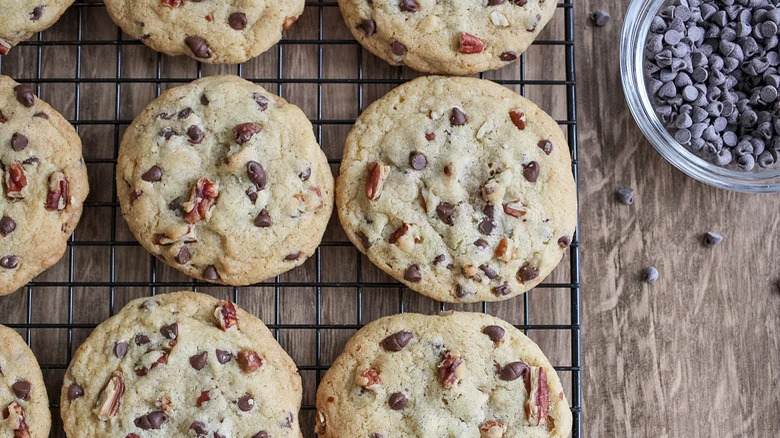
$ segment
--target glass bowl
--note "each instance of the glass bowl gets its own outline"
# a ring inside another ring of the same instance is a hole
[[[672,3],[667,0],[632,0],[627,12],[622,32],[620,48],[621,62],[621,75],[625,98],[633,116],[643,134],[664,158],[688,176],[713,186],[741,192],[756,193],[780,192],[780,163],[765,169],[757,167],[750,171],[743,171],[717,166],[695,155],[677,142],[666,129],[655,113],[646,86],[643,66],[644,48],[652,18],[663,5]]]

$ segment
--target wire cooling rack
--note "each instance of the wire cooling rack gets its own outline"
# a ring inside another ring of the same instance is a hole
[[[562,265],[534,291],[503,303],[456,306],[437,303],[417,295],[379,271],[348,241],[334,219],[314,257],[297,269],[254,287],[217,287],[185,278],[145,252],[126,229],[119,210],[114,181],[116,157],[122,132],[145,104],[166,89],[212,73],[237,74],[258,83],[305,109],[336,173],[345,136],[358,114],[372,101],[416,74],[404,68],[392,67],[362,49],[345,28],[336,2],[308,2],[303,16],[278,45],[256,59],[237,66],[209,66],[184,58],[170,58],[156,53],[122,34],[110,21],[102,2],[77,1],[55,26],[12,49],[11,54],[0,58],[0,73],[37,86],[37,92],[70,120],[82,136],[91,189],[82,220],[69,242],[67,252],[60,263],[11,296],[0,298],[0,322],[20,331],[39,358],[51,400],[53,423],[51,437],[64,437],[57,410],[62,376],[75,350],[94,327],[132,298],[183,289],[197,290],[228,298],[262,318],[298,364],[305,385],[301,422],[305,437],[313,437],[314,397],[318,381],[354,331],[379,316],[406,311],[429,313],[449,309],[489,312],[512,322],[543,347],[560,375],[574,416],[573,438],[582,437],[579,227]],[[574,0],[563,0],[552,22],[519,61],[496,72],[480,74],[530,97],[557,119],[568,138],[573,160],[572,171],[577,181],[577,136],[574,49]],[[539,78],[527,78],[529,70],[537,72]]]

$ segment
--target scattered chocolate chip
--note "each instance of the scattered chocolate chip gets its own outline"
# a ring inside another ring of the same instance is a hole
[[[45,7],[44,5],[39,5],[34,8],[30,15],[30,20],[33,21],[38,21],[44,13]]]
[[[368,250],[372,245],[372,244],[369,239],[362,231],[357,231],[357,235],[361,241],[362,247],[363,245],[364,250]]]
[[[571,242],[571,238],[568,236],[561,236],[557,241],[558,245],[562,248],[566,248],[570,246]]]
[[[481,220],[478,226],[479,231],[483,234],[486,235],[490,235],[494,227],[494,223],[492,219],[488,217],[486,217]]]
[[[634,190],[630,188],[621,188],[616,191],[616,196],[619,201],[620,202],[625,205],[632,205],[634,201],[633,194],[634,196]]]
[[[143,430],[156,430],[160,429],[162,425],[168,418],[166,414],[162,411],[154,411],[147,414],[137,418],[134,421],[135,426]]]
[[[207,362],[208,353],[205,351],[194,355],[189,358],[189,362],[192,367],[196,370],[202,370],[205,366]]]
[[[299,251],[292,253],[285,256],[284,260],[287,261],[295,261],[299,259],[301,255],[301,252]]]
[[[399,8],[403,11],[408,12],[417,12],[418,10],[418,4],[413,0],[400,0],[399,4]]]
[[[248,122],[237,125],[233,129],[235,142],[242,145],[249,141],[253,136],[261,131],[263,127],[258,123]]]
[[[182,211],[182,207],[183,199],[182,197],[178,197],[174,199],[168,204],[169,211],[170,210],[174,212],[176,216],[182,216],[183,212]]]
[[[505,3],[506,0],[488,0],[488,6],[496,6]]]
[[[173,114],[165,113],[167,112],[163,112],[159,114],[158,115],[157,117],[164,120],[169,120],[173,118]]]
[[[393,41],[391,44],[391,50],[394,54],[398,56],[402,56],[406,54],[407,52],[407,47],[403,44],[402,43],[397,41]]]
[[[553,144],[551,141],[547,140],[540,140],[537,145],[546,155],[550,155],[552,153],[553,149]]]
[[[371,37],[376,31],[376,22],[372,19],[365,19],[357,25],[358,29],[361,29],[366,37]]]
[[[517,276],[519,280],[523,282],[527,282],[536,279],[539,275],[539,270],[528,263],[524,263],[517,271]]]
[[[149,337],[143,334],[137,334],[134,339],[135,344],[139,346],[144,345],[149,343],[150,341]]]
[[[493,288],[492,291],[495,295],[500,296],[505,296],[511,293],[511,289],[507,282],[505,282]]]
[[[219,280],[220,278],[215,266],[213,265],[209,265],[204,269],[203,273],[203,277],[208,280],[215,281]]]
[[[11,140],[11,145],[13,150],[18,152],[24,150],[28,145],[28,138],[20,133],[13,133]]]
[[[532,161],[527,164],[523,166],[523,175],[526,180],[533,183],[537,181],[539,174],[539,166],[536,161]]]
[[[14,395],[18,398],[24,400],[28,400],[32,387],[29,381],[24,380],[20,380],[16,382],[11,386]]]
[[[197,36],[189,36],[184,39],[185,44],[189,47],[195,57],[202,58],[211,58],[211,52],[209,48],[205,39],[201,37]]]
[[[248,22],[246,14],[241,12],[233,12],[228,18],[228,23],[231,28],[235,30],[243,30],[246,26]]]
[[[441,263],[445,260],[446,256],[443,254],[438,254],[433,260],[433,264],[436,265],[440,264]]]
[[[471,290],[465,287],[460,284],[457,284],[455,290],[455,296],[458,298],[464,298],[470,296],[474,294]]]
[[[206,106],[208,106],[210,102],[208,98],[204,93],[201,97],[200,101],[201,105]]]
[[[253,408],[254,404],[254,400],[251,396],[247,394],[239,398],[237,402],[237,405],[241,411],[246,412],[250,411]]]
[[[157,182],[161,181],[162,177],[162,169],[158,166],[153,166],[146,172],[142,176],[142,180],[149,182]]]
[[[502,339],[505,334],[505,329],[499,326],[493,325],[487,326],[481,332],[486,335],[494,342],[498,342]]]
[[[0,267],[4,268],[5,269],[14,269],[19,266],[18,265],[18,258],[14,255],[7,255],[0,258]]]
[[[485,264],[483,264],[479,266],[480,270],[482,270],[487,278],[491,280],[496,278],[499,274],[493,268]]]
[[[163,137],[167,140],[168,140],[175,135],[179,135],[176,131],[169,127],[165,127],[157,134],[162,137]]]
[[[507,364],[499,370],[499,379],[506,381],[513,381],[517,379],[526,373],[529,373],[530,371],[528,367],[525,363],[519,361]]]
[[[266,187],[267,181],[266,173],[262,165],[255,161],[248,161],[247,164],[247,174],[250,181],[255,184],[257,190],[262,190]]]
[[[47,120],[49,119],[49,116],[44,112],[38,112],[34,114],[33,117],[42,119]]]
[[[702,241],[705,247],[713,247],[721,243],[723,239],[723,235],[710,231],[703,235]],[[0,228],[3,226],[0,220]],[[0,229],[0,233],[2,230]]]
[[[191,107],[187,107],[183,109],[178,113],[178,119],[183,120],[187,118],[194,113],[193,109]]]
[[[258,106],[261,111],[265,111],[267,109],[268,105],[268,100],[264,95],[257,93],[253,93],[253,97]]]
[[[252,436],[252,438],[269,438],[269,434],[265,431],[261,431]]]
[[[71,384],[68,389],[67,396],[69,401],[73,401],[83,396],[84,392],[82,387],[76,384]]]
[[[33,107],[35,99],[35,95],[30,84],[21,84],[14,87],[16,98],[23,106],[28,107]]]
[[[425,155],[421,152],[414,151],[410,153],[409,162],[410,160],[410,165],[413,169],[417,170],[421,170],[425,168],[427,164],[427,159]]]
[[[256,204],[256,203],[258,196],[257,192],[250,188],[245,191],[245,192],[250,201],[253,205]]]
[[[467,117],[465,113],[458,108],[454,106],[451,111],[450,119],[449,119],[452,126],[460,126],[464,125],[467,121]]]
[[[407,402],[407,397],[401,393],[397,392],[389,395],[388,403],[391,409],[396,411],[405,409]]]
[[[405,281],[413,282],[415,283],[421,281],[422,277],[419,264],[415,264],[410,265],[405,271],[404,276]]]
[[[445,202],[441,202],[436,208],[436,212],[441,221],[448,225],[452,226],[454,222],[453,218],[455,211],[455,205]]]
[[[202,129],[196,125],[191,125],[187,130],[188,141],[193,144],[200,144],[204,137],[204,133]]]
[[[382,346],[385,350],[393,352],[397,352],[401,350],[406,347],[413,337],[413,333],[406,331],[400,331],[388,336],[381,342]]]
[[[279,425],[283,428],[291,428],[293,423],[294,418],[292,412],[288,413],[284,421]]]
[[[217,360],[220,364],[224,364],[228,362],[232,359],[233,355],[230,352],[218,349],[217,350],[216,348],[215,353]]]
[[[254,220],[254,225],[258,227],[262,227],[263,228],[272,226],[272,221],[268,212],[264,207],[260,212]]]
[[[474,245],[480,248],[480,249],[484,249],[488,247],[489,245],[489,243],[485,240],[480,238],[474,242]]]
[[[16,225],[15,221],[11,218],[7,216],[3,216],[0,220],[0,235],[5,237],[12,233],[16,229]]]
[[[177,255],[174,258],[175,262],[182,265],[187,264],[190,260],[191,262],[191,254],[189,250],[186,246],[182,246],[179,251]]]
[[[126,355],[128,351],[128,345],[125,341],[120,341],[115,344],[114,351],[115,356],[120,359],[123,359]]]
[[[654,283],[658,280],[659,276],[659,272],[656,268],[651,266],[652,267],[647,267],[642,270],[642,280],[650,284]]]
[[[190,426],[189,430],[194,433],[196,437],[206,437],[208,433],[208,429],[206,424],[202,422],[198,421],[194,421]]]
[[[27,165],[32,164],[36,164],[40,162],[39,158],[35,156],[31,156],[23,161],[23,164]]]
[[[160,332],[162,336],[168,339],[172,340],[177,338],[178,334],[178,323],[173,323],[169,325],[165,325],[160,328]]]
[[[506,62],[510,62],[516,60],[518,56],[518,54],[514,51],[506,51],[502,53],[501,53],[499,57],[502,61]]]

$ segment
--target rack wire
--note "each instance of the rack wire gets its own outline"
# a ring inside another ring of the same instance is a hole
[[[85,203],[85,216],[97,210],[92,230],[79,227],[70,238],[64,260],[12,296],[0,298],[0,322],[20,331],[39,357],[50,395],[54,421],[51,437],[65,437],[58,416],[59,387],[65,369],[80,341],[106,316],[113,315],[126,298],[188,288],[227,296],[246,308],[248,301],[289,352],[303,338],[309,340],[312,357],[302,359],[291,351],[304,378],[304,403],[300,417],[305,437],[313,437],[314,392],[331,359],[340,352],[346,338],[377,315],[423,309],[443,310],[458,307],[441,303],[419,304],[420,297],[386,276],[372,274],[370,263],[337,231],[329,232],[308,264],[308,274],[279,276],[271,281],[252,287],[219,288],[178,275],[141,250],[140,245],[122,229],[114,182],[116,158],[123,129],[133,120],[123,117],[127,111],[122,99],[133,86],[154,86],[154,97],[167,88],[213,72],[234,73],[263,85],[284,97],[289,86],[317,87],[310,118],[321,146],[325,133],[330,138],[332,129],[347,131],[357,116],[368,104],[367,87],[388,89],[407,81],[412,73],[405,69],[387,67],[363,49],[348,34],[333,30],[343,26],[336,1],[307,2],[303,20],[316,27],[316,33],[293,39],[287,37],[260,58],[276,57],[263,65],[276,64],[274,69],[249,68],[247,64],[216,69],[191,61],[195,68],[173,76],[166,71],[168,60],[123,35],[117,27],[108,38],[95,37],[92,30],[95,20],[109,20],[102,2],[77,1],[56,26],[17,46],[6,58],[0,56],[0,72],[36,86],[39,97],[44,89],[56,99],[61,87],[73,87],[66,101],[73,100],[70,112],[55,105],[81,133],[96,127],[111,143],[106,156],[91,154],[86,139],[84,153],[94,193],[96,184],[111,189],[110,199],[100,199],[92,193]],[[580,286],[579,225],[568,253],[568,281],[544,282],[537,289],[503,304],[518,308],[516,326],[534,339],[536,333],[566,334],[568,363],[552,363],[569,387],[565,388],[574,418],[573,438],[582,437]],[[525,96],[527,87],[565,87],[566,117],[558,121],[568,136],[574,177],[578,181],[577,120],[574,51],[574,0],[563,0],[557,13],[563,15],[563,38],[536,40],[533,45],[563,47],[565,62],[565,79],[526,79],[527,54],[522,55],[515,68],[520,78],[479,75],[514,88]],[[563,289],[568,297],[568,315],[558,314],[553,323],[532,323],[530,297]],[[354,87],[354,117],[326,117],[324,108],[331,108],[333,97],[323,89],[340,85]],[[316,49],[316,77],[290,73],[285,53],[297,48]],[[356,54],[355,72],[325,72],[334,48],[342,48]],[[101,112],[102,117],[83,117],[85,105],[101,107],[109,97],[84,97],[84,89],[114,89],[113,110]],[[333,265],[331,257],[350,254],[355,271],[354,279],[333,278],[322,265]],[[112,53],[115,63],[99,68],[103,74],[84,75],[85,59],[96,54]],[[330,297],[355,295],[350,317],[334,316]],[[137,64],[140,55],[154,66],[144,74],[126,74],[127,66]],[[289,316],[291,306],[314,307],[309,320]],[[126,278],[124,272],[146,263],[145,278]],[[101,262],[108,267],[95,275],[83,274]],[[376,293],[390,296],[391,306],[371,298]],[[97,299],[104,310],[84,318]],[[466,309],[489,312],[488,303]],[[340,160],[329,155],[329,160],[335,171]],[[287,294],[310,297],[291,302]],[[66,58],[56,52],[76,49]],[[254,303],[257,294],[264,296]]]

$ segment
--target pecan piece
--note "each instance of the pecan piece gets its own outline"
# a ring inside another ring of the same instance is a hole
[[[27,179],[21,163],[15,162],[9,167],[5,176],[6,194],[9,198],[13,198],[20,199],[25,197],[26,193],[25,187],[27,186]]]
[[[168,228],[162,233],[155,234],[155,243],[159,245],[170,245],[178,242],[189,243],[193,243],[198,241],[196,230],[194,226],[190,225],[175,225]]]
[[[256,134],[260,132],[263,126],[258,123],[247,122],[238,125],[233,128],[235,142],[242,145],[250,140],[254,134]]]
[[[509,262],[515,257],[516,253],[516,249],[512,243],[510,239],[505,237],[500,240],[498,245],[494,253],[497,259],[505,262]]]
[[[171,7],[177,7],[181,5],[182,1],[183,0],[161,0],[161,4]]]
[[[504,204],[503,209],[505,213],[510,216],[517,218],[524,216],[526,213],[524,206],[519,199],[517,199]]]
[[[186,213],[185,220],[190,223],[194,223],[203,220],[208,220],[211,215],[210,209],[217,199],[219,195],[219,189],[217,184],[202,176],[193,187],[190,200],[182,204],[184,212]]]
[[[8,428],[9,429],[14,431],[14,438],[30,438],[29,426],[26,424],[24,411],[21,405],[14,401],[7,406],[3,413],[3,417]]]
[[[496,420],[491,420],[483,423],[479,426],[480,432],[480,438],[502,438],[505,433],[507,428],[503,422]]]
[[[442,359],[437,368],[437,376],[441,384],[445,389],[449,389],[455,386],[465,375],[465,367],[463,367],[464,361],[461,354],[458,350],[447,350],[442,355]]]
[[[11,46],[9,43],[2,39],[0,39],[0,55],[7,55],[10,50]]]
[[[549,390],[547,386],[547,377],[545,369],[540,367],[531,366],[526,383],[528,390],[529,397],[525,404],[525,411],[528,422],[532,425],[538,426],[546,424],[549,404]]]
[[[235,306],[231,301],[222,301],[216,308],[214,314],[217,320],[219,327],[224,331],[226,331],[238,324],[237,314]]]
[[[390,166],[377,162],[368,163],[368,176],[366,186],[366,196],[371,200],[377,199],[380,195],[383,185],[389,174],[390,170]]]
[[[46,209],[53,211],[60,211],[65,209],[68,205],[69,191],[69,183],[63,172],[57,171],[51,174],[49,178],[49,185],[46,200]]]
[[[464,32],[459,33],[459,49],[460,53],[467,54],[474,54],[482,52],[484,48],[484,42],[480,39],[473,35]]]
[[[196,405],[197,407],[201,407],[204,402],[210,401],[210,395],[208,390],[204,390],[206,391],[202,391],[196,401]]]
[[[157,366],[167,364],[168,360],[168,356],[166,352],[161,350],[150,350],[140,357],[138,365],[135,369],[136,376],[146,376],[150,370],[156,368]]]
[[[283,30],[289,30],[292,26],[297,20],[297,17],[289,16],[287,17],[286,17],[283,23]]]
[[[107,421],[117,415],[120,405],[122,396],[125,390],[124,376],[121,371],[117,370],[112,373],[111,377],[98,398],[94,412],[101,421]]]
[[[524,130],[526,126],[526,114],[520,109],[510,110],[509,115],[512,122],[519,130]]]
[[[378,371],[372,368],[369,368],[364,370],[359,374],[355,376],[355,382],[357,385],[369,390],[375,391],[377,387],[382,384]]]
[[[247,350],[242,350],[238,352],[237,359],[240,366],[243,372],[247,373],[251,373],[259,369],[263,366],[263,362],[259,355],[256,352]]]

